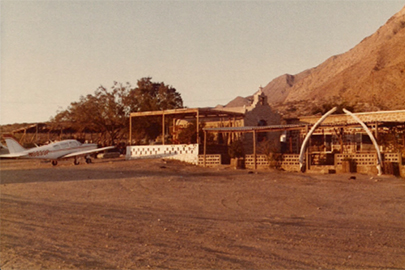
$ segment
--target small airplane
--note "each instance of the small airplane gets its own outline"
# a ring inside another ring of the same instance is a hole
[[[49,144],[34,148],[28,149],[24,148],[13,136],[9,135],[3,135],[5,141],[8,149],[9,150],[9,154],[0,155],[0,158],[21,158],[40,159],[51,160],[52,165],[56,166],[60,159],[74,158],[74,164],[77,165],[79,164],[78,158],[84,156],[85,156],[86,163],[91,163],[90,153],[91,154],[99,152],[106,150],[115,148],[115,146],[104,147],[102,148],[97,148],[97,144],[89,144],[85,143],[83,144],[76,140],[66,140],[55,142]]]

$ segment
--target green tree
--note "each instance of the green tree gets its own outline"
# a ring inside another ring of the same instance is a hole
[[[124,102],[131,112],[156,111],[183,108],[183,101],[180,94],[172,86],[166,85],[162,82],[158,83],[152,82],[152,78],[147,77],[138,80],[137,87],[130,90]],[[133,129],[137,135],[137,139],[144,138],[148,140],[150,139],[154,139],[161,134],[161,130],[162,126],[160,117],[150,117],[146,118],[135,118],[132,123]]]
[[[181,96],[174,88],[163,83],[153,83],[150,78],[143,78],[137,82],[137,87],[133,88],[128,82],[125,86],[121,83],[115,82],[110,91],[101,85],[93,95],[81,96],[79,102],[72,102],[67,109],[58,113],[51,121],[55,123],[66,122],[70,122],[72,127],[80,132],[86,131],[107,133],[112,145],[121,134],[126,133],[128,126],[128,119],[131,112],[150,111],[180,108],[184,106]],[[154,121],[141,120],[136,122],[135,127],[146,135],[154,135],[158,129],[158,122]]]
[[[128,94],[124,100],[124,104],[129,108],[131,112],[154,111],[159,110],[163,110],[174,109],[183,107],[183,101],[181,97],[181,94],[176,91],[176,89],[171,86],[166,85],[162,82],[158,83],[152,82],[150,77],[140,79],[137,83],[137,87],[129,90]]]
[[[72,102],[68,109],[57,114],[53,120],[55,122],[70,122],[72,127],[73,128],[80,132],[86,131],[106,133],[113,144],[119,133],[127,124],[127,120],[125,111],[125,107],[122,100],[125,95],[126,89],[116,82],[110,91],[101,86],[95,91],[94,95],[81,96],[79,102]]]

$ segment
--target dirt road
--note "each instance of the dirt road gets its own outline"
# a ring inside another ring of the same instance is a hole
[[[322,175],[267,171],[255,173],[223,167],[210,169],[197,167],[173,161],[151,160],[126,161],[117,160],[97,160],[92,164],[75,166],[63,161],[58,167],[32,160],[1,160],[1,269],[132,269],[160,268],[199,269],[203,268],[228,269],[324,269],[360,269],[405,268],[405,180],[388,176],[376,177],[356,174],[356,180],[349,180],[349,175]]]

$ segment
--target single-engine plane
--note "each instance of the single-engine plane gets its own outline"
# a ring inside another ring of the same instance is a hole
[[[47,145],[40,146],[35,148],[27,149],[22,146],[13,136],[9,135],[3,135],[5,141],[10,154],[4,154],[0,155],[0,158],[21,158],[38,159],[51,160],[52,165],[56,166],[58,164],[58,160],[72,158],[74,158],[74,164],[78,166],[80,157],[85,157],[86,163],[91,163],[90,155],[99,152],[115,148],[115,146],[111,146],[100,148],[98,148],[97,144],[80,143],[79,141],[75,140],[65,140],[51,143]]]

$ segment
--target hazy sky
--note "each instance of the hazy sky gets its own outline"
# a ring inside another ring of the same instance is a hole
[[[181,93],[185,106],[192,107],[214,106],[227,103],[237,96],[249,96],[276,77],[285,73],[294,74],[318,65],[331,56],[345,52],[373,33],[405,5],[405,1],[385,0],[375,1],[345,0],[304,1],[152,1],[104,1],[94,0],[14,1],[1,0],[1,99],[0,124],[47,121],[59,110],[66,109],[71,102],[78,101],[81,95],[93,94],[100,85],[110,88],[114,81],[136,85],[138,78],[151,77],[154,82],[163,82],[174,87]]]

